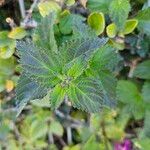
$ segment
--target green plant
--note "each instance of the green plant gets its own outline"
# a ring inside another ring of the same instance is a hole
[[[72,15],[77,19],[74,25],[73,23],[73,33],[69,40],[57,45],[55,40],[53,27],[55,19],[53,13],[51,13],[50,16],[45,17],[39,27],[35,30],[33,42],[29,41],[26,42],[18,41],[17,47],[20,58],[20,62],[23,68],[23,72],[20,78],[16,92],[18,101],[20,107],[26,103],[31,100],[44,97],[50,91],[50,104],[52,109],[58,108],[64,99],[70,100],[73,106],[86,111],[90,112],[94,112],[99,111],[101,107],[109,105],[113,105],[115,102],[113,98],[114,94],[114,88],[116,83],[116,79],[113,76],[112,72],[118,62],[119,58],[115,52],[115,49],[108,45],[104,46],[108,40],[105,38],[99,38],[95,35],[94,31],[84,24],[81,19],[79,21],[78,16]],[[80,28],[84,28],[84,36],[79,33]],[[43,40],[40,40],[42,36]],[[113,86],[108,85],[109,83]],[[115,60],[112,58],[116,58]]]

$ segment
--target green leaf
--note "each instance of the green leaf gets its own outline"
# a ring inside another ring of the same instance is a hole
[[[72,31],[72,18],[71,14],[67,14],[63,16],[62,16],[61,20],[60,18],[59,28],[62,34],[70,34]]]
[[[58,5],[59,4],[53,1],[43,1],[45,2],[40,2],[38,5],[39,10],[41,15],[44,17],[48,15],[50,14],[48,13],[54,12],[54,11],[58,13],[61,11],[61,7]]]
[[[100,38],[102,39],[94,37],[91,38],[84,37],[80,38],[74,39],[69,40],[62,44],[62,45],[59,50],[62,56],[63,59],[64,57],[64,64],[68,63],[74,59],[77,59],[75,58],[82,56],[80,55],[88,56],[93,53],[100,47],[104,45],[107,41],[107,39],[105,38]]]
[[[117,32],[117,28],[115,24],[113,22],[112,24],[108,25],[106,29],[107,36],[110,38],[114,38],[116,36]]]
[[[102,107],[104,99],[104,95],[102,87],[98,84],[98,81],[93,78],[82,78],[78,80],[77,80],[70,84],[68,91],[68,96],[70,100],[71,101],[73,106],[79,109],[84,110],[88,112],[96,112],[100,111],[101,106]]]
[[[63,72],[64,74],[66,73],[68,77],[73,78],[71,79],[76,79],[78,77],[86,70],[88,66],[89,56],[84,56],[84,55],[77,58],[73,59],[74,60],[66,64],[63,68]]]
[[[139,149],[140,147],[140,150],[146,150],[150,149],[150,139],[148,138],[143,138],[145,139],[140,139],[134,143]]]
[[[92,11],[96,11],[106,13],[108,13],[109,9],[109,7],[111,0],[88,0],[87,3],[87,8],[88,8]]]
[[[12,29],[12,30],[8,35],[9,38],[16,39],[20,39],[24,38],[27,34],[27,33],[24,28],[20,27],[16,27]]]
[[[53,110],[58,108],[63,101],[65,96],[65,92],[66,94],[64,87],[62,85],[58,84],[53,88],[53,89],[50,95],[50,101],[51,107]]]
[[[150,127],[149,129],[150,125],[150,111],[146,111],[145,116],[144,122],[144,126],[140,134],[140,137],[143,138],[150,138]]]
[[[118,63],[121,59],[119,55],[119,54],[116,53],[116,49],[111,46],[107,44],[107,45],[104,46],[98,49],[99,50],[95,53],[93,58],[91,62],[91,67],[98,70],[103,70],[110,69],[108,70],[113,71],[117,65]]]
[[[142,79],[150,79],[150,60],[147,60],[139,64],[138,65],[134,71],[134,76]]]
[[[64,131],[62,126],[59,122],[53,121],[52,121],[50,125],[49,132],[51,132],[53,134],[60,136],[62,136]]]
[[[116,88],[117,97],[120,101],[126,104],[130,104],[133,103],[133,104],[139,101],[142,101],[141,96],[137,88],[132,82],[123,80],[119,80],[121,81],[118,81],[117,90]]]
[[[44,98],[40,99],[36,99],[31,101],[32,104],[39,107],[43,107],[50,108],[50,91]]]
[[[0,59],[0,76],[3,75],[6,77],[11,76],[14,72],[15,67],[16,63],[15,59],[13,58],[15,57],[12,57],[8,59]]]
[[[150,8],[149,8],[139,11],[137,16],[136,19],[138,19],[138,23],[139,21],[138,25],[138,29],[142,32],[143,32],[148,35],[150,35],[150,29],[149,31],[150,21]]]
[[[148,81],[144,83],[142,90],[142,95],[145,102],[150,103],[150,81]]]
[[[117,97],[119,101],[125,104],[126,104],[123,109],[124,109],[124,112],[132,115],[136,118],[134,119],[142,119],[144,115],[145,111],[145,105],[141,95],[138,90],[136,86],[132,82],[123,80],[120,80],[118,83],[116,90]]]
[[[0,48],[7,46],[13,41],[15,40],[9,38],[8,35],[9,32],[7,31],[1,31],[0,34]]]
[[[75,0],[66,0],[66,4],[67,6],[71,6],[75,4]]]
[[[129,12],[131,8],[130,9],[130,4],[128,0],[112,0],[112,1],[109,7],[109,13],[112,20],[116,25],[118,30],[120,31],[123,30],[126,20],[128,17]]]
[[[6,59],[10,58],[13,54],[15,50],[16,45],[16,41],[14,40],[10,41],[10,42],[7,46],[3,47],[0,47],[0,57],[4,59]]]
[[[50,55],[51,51],[56,52],[57,52],[57,46],[54,35],[54,28],[53,30],[54,26],[53,28],[55,21],[55,17],[56,19],[55,13],[50,13],[50,14],[42,19],[40,24],[38,26],[34,31],[33,38],[34,43],[40,47],[46,49],[48,49]],[[41,39],[42,36],[42,41]]]
[[[48,125],[42,120],[35,120],[31,123],[30,127],[31,139],[32,142],[36,142],[37,140],[38,139],[46,136],[46,134],[48,130]]]
[[[97,140],[96,139],[96,138],[93,134],[84,145],[82,148],[82,150],[92,150],[90,149],[95,150],[101,149],[100,148],[100,146]]]
[[[107,70],[97,70],[93,68],[92,69],[88,69],[86,72],[86,75],[90,77],[94,77],[97,81],[97,83],[102,87],[103,95],[104,93],[103,105],[107,106],[112,108],[113,107],[116,105],[116,90],[117,80],[111,72]]]
[[[90,27],[95,30],[97,35],[101,35],[99,34],[103,33],[105,26],[105,21],[104,14],[103,13],[99,13],[96,12],[92,13],[89,15],[88,20],[87,20]]]
[[[36,45],[30,42],[18,42],[17,47],[19,53],[21,58],[20,62],[23,67],[25,74],[33,80],[37,82],[38,80],[38,83],[47,87],[52,87],[58,83],[60,82],[59,75],[60,77],[61,69],[61,65],[62,67],[61,60],[61,56],[60,55],[53,52],[51,54],[49,49],[45,49],[35,46]]]
[[[16,104],[17,116],[19,115],[27,103],[31,100],[43,98],[47,93],[48,89],[47,89],[35,82],[30,79],[23,74],[22,74],[18,82],[16,90]]]
[[[128,35],[126,34],[132,33],[138,24],[138,20],[136,19],[131,19],[126,21],[124,29],[122,33],[124,35]]]
[[[103,87],[104,92],[109,98],[110,100],[111,98],[112,104],[113,103],[116,97],[116,92],[117,80],[114,76],[113,74],[108,71],[100,71],[99,74],[99,80],[100,78],[99,82],[101,82],[101,84]],[[110,102],[111,104],[111,102],[107,101],[106,104],[107,106]]]

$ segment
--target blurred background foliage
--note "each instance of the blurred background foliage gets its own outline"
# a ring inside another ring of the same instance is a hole
[[[110,13],[110,6],[114,0],[58,0],[54,1],[48,0],[44,1],[20,0],[0,0],[0,149],[13,150],[39,150],[43,149],[50,150],[55,150],[59,149],[68,150],[132,150],[150,150],[150,62],[150,1],[142,0],[130,0],[131,10],[128,18],[124,20],[126,29],[120,31],[120,26],[113,23],[117,20],[115,19],[111,22],[110,16],[114,14],[115,12]],[[68,39],[72,29],[70,12],[82,15],[87,18],[87,22],[95,31],[98,36],[104,35],[109,37],[109,43],[115,47],[122,57],[120,62],[116,69],[116,75],[119,80],[117,84],[116,91],[118,102],[117,107],[111,109],[105,108],[99,113],[95,114],[88,114],[79,110],[73,109],[68,103],[64,103],[57,111],[51,113],[49,106],[49,100],[46,96],[43,100],[33,101],[27,105],[19,117],[16,119],[14,97],[16,84],[20,74],[21,70],[19,63],[19,58],[16,51],[16,43],[18,39],[22,39],[26,37],[32,37],[33,30],[37,25],[41,18],[50,13],[52,10],[58,13],[57,24],[55,27],[55,34],[57,41]],[[26,12],[21,13],[22,2],[24,2]]]

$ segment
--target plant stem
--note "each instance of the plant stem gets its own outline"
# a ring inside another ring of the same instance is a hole
[[[73,144],[72,143],[72,136],[71,127],[67,127],[66,130],[67,128],[67,140],[69,145]]]
[[[25,13],[24,0],[19,0],[19,5],[22,18],[25,18]]]

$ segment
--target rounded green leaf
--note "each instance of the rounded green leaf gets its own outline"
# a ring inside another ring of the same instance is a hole
[[[105,25],[105,19],[103,13],[99,13],[95,12],[91,14],[90,14],[88,18],[88,23],[91,28],[95,30],[97,35],[99,35],[104,31]]]
[[[125,27],[122,33],[125,35],[130,33],[134,31],[134,30],[138,24],[138,20],[136,19],[129,19],[131,20],[127,20],[125,24]]]
[[[106,29],[107,36],[110,38],[114,38],[116,36],[117,32],[117,28],[115,24],[113,22],[112,24],[108,25]]]
[[[1,47],[0,50],[0,57],[4,59],[10,58],[13,54],[15,50],[16,45],[16,41],[15,40],[11,40],[10,44],[4,47]]]
[[[8,38],[8,31],[1,31],[0,34],[0,47],[4,47],[8,45],[11,40],[11,39]]]
[[[138,65],[134,71],[134,76],[142,79],[150,79],[150,60],[147,60],[143,62]]]
[[[46,1],[44,2],[40,2],[38,5],[39,10],[41,15],[44,17],[47,15],[51,14],[49,13],[54,11],[58,13],[61,11],[61,8],[56,2],[52,1]]]
[[[20,27],[15,27],[17,28],[13,28],[12,30],[8,35],[9,38],[16,39],[20,39],[24,38],[27,34],[27,33],[24,28]]]

